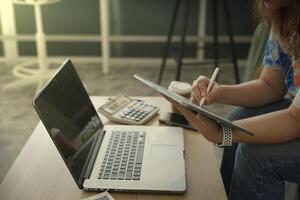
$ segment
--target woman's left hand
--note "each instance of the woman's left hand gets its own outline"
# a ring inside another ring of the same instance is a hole
[[[222,129],[215,121],[208,118],[207,117],[200,114],[195,114],[181,105],[171,99],[167,97],[165,97],[165,98],[177,107],[182,113],[191,125],[197,130],[208,140],[214,143],[222,143],[223,138]]]

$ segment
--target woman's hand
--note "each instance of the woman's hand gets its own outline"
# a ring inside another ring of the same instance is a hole
[[[222,87],[216,82],[215,81],[209,93],[207,95],[207,89],[210,80],[207,77],[203,76],[199,76],[198,79],[193,82],[192,90],[191,99],[195,104],[199,104],[202,98],[206,97],[205,104],[210,104],[218,102],[221,102],[224,96],[224,92]]]
[[[223,138],[222,129],[215,121],[208,118],[200,114],[196,115],[189,110],[179,104],[171,99],[165,96],[164,97],[178,108],[182,113],[191,125],[198,131],[208,140],[214,143],[222,143]]]

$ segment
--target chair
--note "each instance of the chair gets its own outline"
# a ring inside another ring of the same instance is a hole
[[[244,81],[248,81],[252,79],[257,77],[261,70],[264,53],[265,46],[269,36],[269,30],[268,30],[261,24],[259,24],[256,28],[252,37],[251,43],[248,55],[247,57],[246,66],[244,77]]]
[[[35,17],[36,29],[36,42],[37,56],[37,60],[33,60],[25,62],[18,64],[14,67],[12,71],[13,75],[20,79],[14,81],[3,86],[2,89],[4,92],[10,89],[34,83],[37,83],[37,89],[41,87],[45,80],[54,72],[48,68],[49,64],[47,60],[47,50],[46,45],[45,34],[43,30],[42,16],[41,11],[41,6],[46,4],[50,4],[59,2],[61,0],[13,0],[14,3],[24,5],[30,5],[34,6]]]

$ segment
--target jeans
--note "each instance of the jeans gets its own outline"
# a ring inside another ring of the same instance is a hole
[[[300,138],[286,143],[265,145],[266,144],[235,144],[230,148],[225,148],[221,168],[221,173],[227,195],[229,199],[236,200],[269,200],[284,199],[284,181],[300,183]],[[256,108],[246,109],[248,108],[237,108],[230,114],[229,119],[234,120],[246,118],[270,112],[287,108],[291,102],[290,100],[283,100],[267,106]],[[269,130],[273,130],[271,126]]]

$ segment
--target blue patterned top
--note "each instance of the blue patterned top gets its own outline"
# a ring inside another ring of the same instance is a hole
[[[274,69],[281,70],[282,72],[285,76],[285,82],[289,93],[293,96],[295,96],[297,92],[298,88],[295,86],[294,81],[294,71],[292,65],[293,61],[291,57],[286,53],[283,50],[279,45],[278,43],[273,40],[271,36],[270,36],[266,44],[265,50],[264,52],[263,65],[264,67],[268,67]]]

